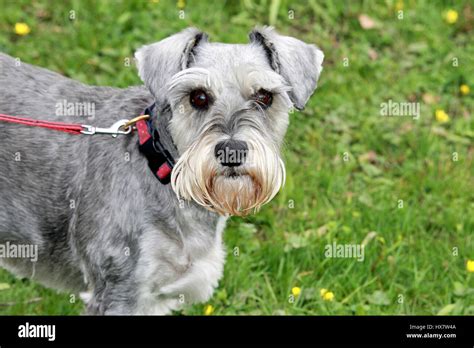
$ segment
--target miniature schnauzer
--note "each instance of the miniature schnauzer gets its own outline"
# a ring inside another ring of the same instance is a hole
[[[17,275],[31,278],[47,286],[83,294],[89,314],[167,314],[183,305],[205,301],[210,298],[222,275],[225,256],[222,235],[228,215],[241,216],[255,212],[275,196],[285,182],[285,168],[280,156],[280,149],[289,121],[289,109],[302,109],[315,89],[322,68],[323,54],[317,47],[278,33],[269,26],[252,30],[249,44],[211,43],[203,32],[190,28],[138,50],[135,55],[139,74],[145,85],[123,89],[85,85],[47,70],[22,63],[16,59],[0,53],[0,113],[28,118],[58,122],[78,122],[78,114],[59,117],[55,111],[59,102],[94,104],[95,117],[86,120],[104,125],[141,115],[146,106],[151,117],[142,131],[153,133],[152,151],[172,168],[152,168],[154,157],[140,151],[136,136],[132,134],[113,137],[108,135],[76,136],[43,128],[0,122],[0,245],[34,245],[38,249],[37,262],[19,257],[1,257],[0,265]]]

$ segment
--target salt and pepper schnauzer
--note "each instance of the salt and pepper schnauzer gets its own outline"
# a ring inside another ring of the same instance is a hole
[[[280,156],[280,149],[289,121],[289,108],[302,109],[313,92],[322,69],[323,53],[316,47],[290,37],[280,35],[270,27],[262,27],[251,32],[249,44],[209,43],[207,35],[192,27],[158,42],[141,48],[135,55],[140,76],[145,85],[123,89],[88,86],[47,70],[23,63],[0,53],[0,113],[59,122],[78,122],[78,117],[59,117],[53,113],[59,101],[94,103],[96,116],[92,122],[107,126],[119,119],[129,119],[141,114],[146,107],[155,102],[155,110],[151,122],[159,134],[162,143],[176,161],[171,176],[171,186],[160,183],[149,169],[147,159],[138,151],[137,136],[76,136],[37,127],[0,123],[0,244],[38,245],[38,260],[0,257],[0,265],[18,275],[31,278],[47,286],[84,295],[88,314],[165,314],[186,304],[207,301],[222,275],[225,256],[222,234],[228,216],[252,214],[274,197],[284,183],[285,169]]]

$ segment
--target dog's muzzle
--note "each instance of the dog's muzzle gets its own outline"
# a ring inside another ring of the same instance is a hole
[[[227,214],[241,216],[247,215],[257,211],[274,197],[283,185],[285,180],[285,169],[277,148],[262,139],[258,134],[254,134],[245,141],[232,139],[222,140],[215,134],[207,134],[193,144],[181,155],[172,172],[171,183],[174,190],[178,197],[188,200],[192,200],[210,210],[223,215]]]

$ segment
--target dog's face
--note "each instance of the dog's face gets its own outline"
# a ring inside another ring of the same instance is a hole
[[[280,149],[289,121],[288,112],[292,106],[302,109],[315,88],[324,54],[315,47],[292,38],[281,36],[268,27],[250,33],[251,44],[241,45],[209,43],[206,35],[194,29],[188,29],[153,45],[143,47],[136,54],[140,75],[159,103],[170,105],[172,115],[168,129],[179,153],[179,158],[173,170],[171,181],[173,189],[180,198],[193,201],[221,214],[244,215],[254,212],[274,197],[285,181],[285,168],[280,156]]]

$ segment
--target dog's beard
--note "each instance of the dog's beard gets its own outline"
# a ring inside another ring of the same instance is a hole
[[[241,216],[247,215],[258,211],[261,206],[269,202],[278,192],[285,182],[285,168],[276,148],[262,141],[257,141],[262,135],[251,131],[246,141],[249,148],[244,166],[232,168],[221,168],[214,157],[214,147],[216,143],[216,136],[212,134],[205,135],[201,139],[190,146],[180,157],[173,170],[171,180],[172,187],[178,197],[187,200],[192,200],[210,210],[223,215],[227,214]]]

